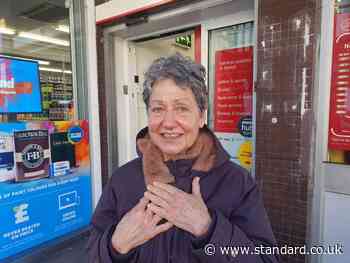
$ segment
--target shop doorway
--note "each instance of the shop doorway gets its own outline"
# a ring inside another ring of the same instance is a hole
[[[194,60],[195,58],[195,48],[194,44],[195,34],[193,29],[188,30],[183,30],[179,32],[172,32],[159,37],[152,37],[133,41],[133,45],[135,49],[136,63],[136,72],[134,81],[136,86],[137,106],[137,128],[136,126],[137,131],[147,126],[147,116],[146,107],[143,101],[142,93],[143,87],[142,87],[144,80],[144,74],[153,61],[159,57],[168,56],[179,53]]]
[[[105,57],[110,58],[107,64],[112,68],[109,75],[115,94],[110,97],[107,92],[107,115],[113,118],[113,113],[109,104],[115,107],[115,125],[108,127],[108,132],[117,133],[115,137],[108,136],[108,146],[113,148],[113,154],[108,153],[109,171],[110,176],[114,169],[126,163],[137,156],[135,138],[138,131],[146,126],[147,120],[146,110],[142,97],[143,74],[153,60],[161,56],[166,56],[178,52],[183,54],[204,65],[207,70],[207,76],[210,98],[209,110],[207,123],[212,129],[214,124],[213,116],[215,89],[215,62],[212,58],[217,51],[236,48],[246,45],[254,46],[254,1],[227,2],[220,4],[207,1],[208,7],[194,5],[185,9],[175,9],[163,14],[157,14],[149,17],[146,23],[135,25],[120,24],[109,28],[104,31],[106,43],[111,51],[105,51]],[[186,39],[190,37],[191,47],[184,47],[175,42],[178,37]],[[252,136],[247,140],[251,141],[247,147],[242,147],[243,157],[246,153],[246,149],[250,150],[254,144],[254,137]],[[248,152],[249,162],[252,166],[252,152]],[[254,118],[250,111],[250,125]],[[253,61],[252,63],[251,73],[253,76]],[[252,100],[249,107],[254,107]]]
[[[113,150],[117,151],[112,156],[118,156],[117,160],[111,160],[110,167],[112,171],[119,166],[124,164],[137,156],[135,139],[138,132],[147,125],[147,116],[146,107],[143,101],[142,92],[143,88],[144,74],[153,61],[158,58],[164,56],[168,56],[177,52],[194,60],[196,52],[195,44],[195,40],[200,41],[195,35],[195,28],[189,28],[143,37],[137,37],[136,39],[128,40],[117,37],[114,38],[114,47],[115,57],[119,58],[118,65],[116,65],[114,78],[116,90],[116,123],[117,125],[115,130],[117,133],[118,147]]]

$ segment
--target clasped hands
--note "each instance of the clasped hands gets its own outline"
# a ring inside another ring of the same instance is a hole
[[[146,242],[161,233],[166,231],[175,226],[184,230],[192,234],[197,237],[204,235],[208,230],[211,222],[211,218],[207,207],[201,195],[199,182],[199,178],[195,177],[192,183],[192,194],[187,193],[171,185],[156,182],[152,185],[148,185],[144,197],[140,199],[139,203],[126,214],[117,225],[112,236],[112,245],[115,250],[122,254],[126,254],[132,249]],[[158,224],[163,219],[167,219],[167,223]]]

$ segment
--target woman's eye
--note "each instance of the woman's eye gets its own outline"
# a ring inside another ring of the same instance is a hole
[[[176,111],[181,112],[187,112],[189,109],[188,108],[183,106],[180,106],[176,108]]]
[[[160,113],[162,110],[162,108],[160,107],[153,107],[155,108],[151,108],[151,112],[156,113]]]

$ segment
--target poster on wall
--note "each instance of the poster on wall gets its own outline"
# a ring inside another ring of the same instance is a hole
[[[217,132],[221,132],[238,133],[238,123],[243,118],[251,116],[252,112],[252,95],[253,73],[253,47],[244,47],[240,48],[228,49],[217,51],[215,55],[215,86],[214,109],[214,130]]]
[[[252,140],[249,138],[245,138],[241,135],[238,133],[215,133],[218,139],[221,143],[224,149],[229,153],[231,161],[238,164],[239,165],[248,170],[250,170],[252,166]]]
[[[0,227],[0,261],[32,247],[79,229],[89,224],[92,211],[90,166],[88,121],[83,120],[79,121],[58,121],[0,123],[0,158],[3,153],[5,157],[1,159],[0,172],[0,208],[2,220]],[[50,164],[48,170],[46,164]],[[29,176],[25,174],[29,172]]]
[[[252,113],[253,79],[253,47],[243,47],[217,51],[215,55],[215,78],[214,113],[214,131],[223,145],[226,151],[230,154],[231,160],[245,168],[250,170],[252,163]]]
[[[330,149],[339,150],[343,150],[350,151],[350,13],[341,13],[339,14],[335,14],[334,25],[333,50],[332,70],[331,89],[330,114],[329,121],[328,144]]]

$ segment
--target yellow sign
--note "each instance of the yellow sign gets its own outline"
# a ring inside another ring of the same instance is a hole
[[[239,146],[237,154],[237,157],[241,165],[242,166],[247,169],[251,169],[252,163],[252,142],[250,141],[245,141]]]

